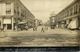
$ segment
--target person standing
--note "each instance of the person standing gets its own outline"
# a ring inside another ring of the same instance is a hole
[[[44,28],[42,26],[41,32],[44,32]]]

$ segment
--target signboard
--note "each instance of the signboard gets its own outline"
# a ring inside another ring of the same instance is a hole
[[[11,24],[11,19],[4,19],[3,23],[6,24]]]

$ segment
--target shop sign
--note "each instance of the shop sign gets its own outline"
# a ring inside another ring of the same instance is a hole
[[[6,24],[11,24],[11,19],[4,19],[3,23]]]

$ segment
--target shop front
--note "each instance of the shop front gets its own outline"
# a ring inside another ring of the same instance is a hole
[[[10,19],[3,19],[3,29],[6,30],[14,30],[14,25],[13,18],[8,18]]]
[[[4,30],[8,30],[12,29],[11,20],[12,19],[4,19],[3,22],[3,26]]]

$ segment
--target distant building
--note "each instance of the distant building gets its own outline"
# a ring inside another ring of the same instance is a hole
[[[14,30],[15,29],[15,25],[16,27],[18,23],[22,22],[26,22],[29,26],[33,26],[35,17],[26,7],[22,4],[20,0],[0,0],[0,28],[2,28],[8,30]]]
[[[37,27],[41,25],[42,25],[42,20],[35,19],[35,23],[34,26]]]
[[[50,19],[49,23],[50,21],[50,25],[51,29],[54,29],[55,25],[56,20],[55,22],[55,16],[51,16]]]
[[[43,25],[42,24],[42,20],[38,20],[39,22],[39,26]]]

